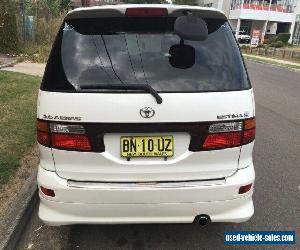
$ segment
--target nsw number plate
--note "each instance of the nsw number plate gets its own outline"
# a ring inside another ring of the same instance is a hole
[[[174,153],[173,142],[173,136],[122,136],[120,141],[121,147],[121,157],[172,157]]]

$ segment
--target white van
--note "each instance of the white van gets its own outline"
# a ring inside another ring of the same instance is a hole
[[[253,92],[244,63],[232,31],[224,14],[217,9],[187,6],[165,5],[116,5],[110,6],[76,9],[68,13],[54,43],[39,92],[37,116],[37,136],[40,152],[40,162],[38,174],[38,182],[40,199],[39,216],[47,225],[133,223],[187,223],[196,222],[202,225],[212,222],[245,222],[254,214],[252,195],[255,175],[252,158],[252,153],[255,135],[255,109]]]

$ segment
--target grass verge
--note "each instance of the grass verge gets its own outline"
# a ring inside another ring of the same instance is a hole
[[[10,177],[15,173],[20,164],[20,162],[24,155],[31,150],[35,140],[36,101],[39,85],[41,79],[38,77],[30,76],[18,73],[10,72],[0,71],[0,151],[0,188],[9,181]]]
[[[248,60],[264,63],[277,66],[287,68],[296,71],[300,71],[300,66],[292,64],[289,64],[289,61],[285,61],[287,62],[285,63],[276,62],[275,60],[271,60],[266,57],[267,58],[259,58],[243,53],[243,57]]]

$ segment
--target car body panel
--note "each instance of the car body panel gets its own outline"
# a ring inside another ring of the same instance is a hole
[[[101,153],[87,152],[78,152],[56,149],[52,149],[56,172],[63,178],[78,180],[103,181],[153,181],[206,179],[221,178],[231,175],[237,170],[240,151],[240,147],[218,150],[198,152],[189,152],[190,135],[186,133],[171,133],[167,131],[163,133],[116,133],[104,135],[105,152]],[[252,99],[252,90],[241,91],[200,93],[165,93],[161,94],[164,101],[160,106],[150,94],[107,94],[83,93],[71,94],[40,91],[38,110],[38,118],[42,119],[49,118],[56,122],[62,121],[66,123],[65,117],[75,117],[80,118],[80,123],[102,123],[107,122],[119,124],[136,122],[141,123],[195,122],[216,121],[228,120],[253,116]],[[173,135],[175,155],[167,160],[163,158],[135,158],[129,161],[120,156],[120,137],[134,135],[147,136],[154,135]],[[155,111],[155,115],[148,119],[141,116],[139,110],[144,107],[152,107]],[[184,103],[182,107],[178,109],[178,103]]]

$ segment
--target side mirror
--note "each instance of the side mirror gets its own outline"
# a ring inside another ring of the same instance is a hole
[[[170,58],[169,57],[169,62],[173,67],[181,69],[186,69],[192,67],[195,63],[195,48],[189,45],[185,45],[182,43],[180,44],[171,46],[169,50]]]
[[[208,35],[208,30],[206,22],[201,18],[197,17],[190,13],[186,14],[188,15],[181,16],[176,19],[174,25],[174,31],[182,40],[199,41],[203,41],[207,39]]]

